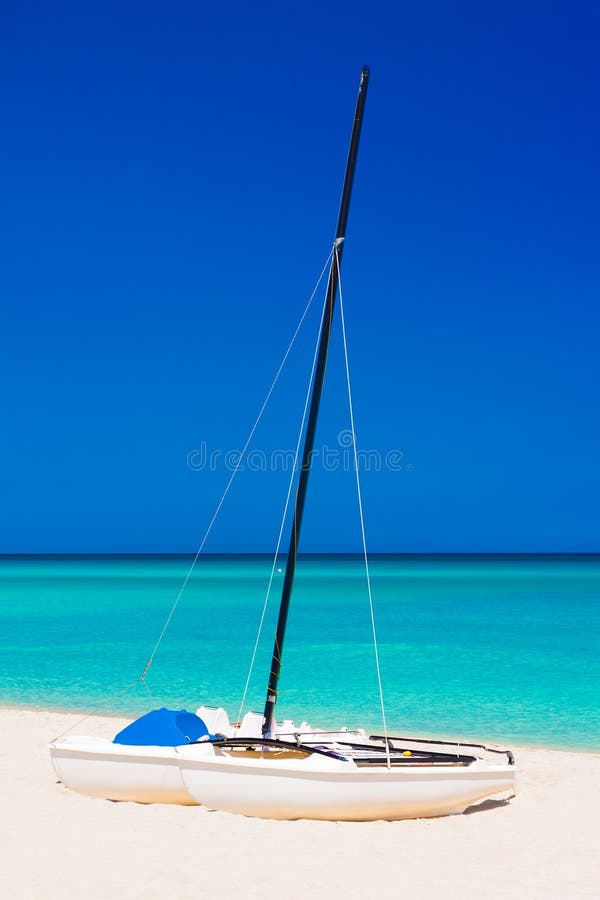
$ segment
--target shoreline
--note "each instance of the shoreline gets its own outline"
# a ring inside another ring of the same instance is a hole
[[[576,746],[522,742],[519,738],[502,740],[491,738],[487,740],[481,738],[462,736],[458,737],[452,734],[418,733],[420,734],[411,736],[433,741],[450,741],[469,746],[474,746],[484,743],[496,748],[516,750],[537,751],[545,751],[561,753],[571,753],[581,755],[600,756],[600,740],[597,748],[592,748]],[[47,706],[32,706],[21,703],[10,703],[0,699],[0,714],[4,711],[20,711],[73,717],[79,719],[82,723],[89,719],[121,720],[128,723],[143,714],[139,712],[126,712],[112,713],[102,712],[97,708],[90,711],[80,708],[53,707]],[[410,740],[411,735],[401,735],[405,739]],[[153,707],[149,703],[147,711]],[[189,711],[195,712],[195,708]]]
[[[508,900],[597,898],[600,869],[596,846],[600,823],[600,754],[517,747],[517,796],[507,801],[485,802],[461,815],[441,818],[368,823],[264,820],[210,811],[205,808],[111,802],[75,794],[58,782],[50,762],[47,743],[78,720],[77,714],[0,707],[1,756],[0,777],[3,805],[0,839],[4,851],[3,880],[6,896],[24,900],[41,893],[50,900],[71,896],[102,900],[112,896],[124,900],[204,897],[218,893],[276,900],[282,897],[350,900],[373,896],[391,900],[406,893],[413,900],[474,900],[481,897]],[[108,728],[114,734],[115,717],[92,716],[86,721],[84,732],[100,734]]]

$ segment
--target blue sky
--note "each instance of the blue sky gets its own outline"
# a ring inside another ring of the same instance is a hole
[[[369,64],[372,76],[345,253],[343,281],[359,445],[364,450],[401,453],[400,469],[363,472],[368,544],[376,551],[591,551],[599,549],[598,288],[600,134],[598,120],[600,11],[591,3],[296,4],[109,3],[5,3],[0,14],[2,252],[0,258],[2,413],[0,541],[2,552],[186,552],[195,549],[228,477],[226,466],[189,467],[190,452],[240,449],[331,244],[360,67]],[[218,551],[269,551],[275,543],[286,473],[243,471],[206,549]],[[360,546],[352,473],[316,466],[309,489],[303,547],[307,551],[355,551]],[[293,446],[316,321],[312,315],[253,447],[266,455]],[[347,421],[338,328],[335,332],[317,445],[335,448]]]

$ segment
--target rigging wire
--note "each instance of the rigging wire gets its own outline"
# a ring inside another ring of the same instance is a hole
[[[243,710],[244,708],[265,618],[283,535],[299,457],[301,444],[311,393],[318,353],[320,335],[325,312],[327,298],[325,297],[322,310],[320,326],[317,333],[317,337],[304,405],[294,455],[294,459],[281,521],[271,570],[257,632],[248,673],[240,705],[237,721],[241,722]]]
[[[122,698],[135,688],[139,683],[139,679],[136,679],[110,698],[107,698],[93,709],[77,720],[54,738],[54,742],[58,740],[88,719],[105,710],[106,703],[108,699],[114,700]]]
[[[332,257],[333,248],[329,254],[295,330],[269,388],[234,468],[196,552],[178,593],[173,603],[157,640],[138,680],[143,682],[152,663],[189,581],[231,487],[242,466],[246,453],[288,358]]]
[[[353,408],[344,312],[339,257],[339,246],[334,246],[334,256],[338,279],[339,297],[345,367],[354,463],[362,542],[372,633],[374,645],[374,652],[384,737],[386,749],[387,768],[391,770],[390,752],[379,657],[371,583],[369,563],[367,549],[360,479]]]

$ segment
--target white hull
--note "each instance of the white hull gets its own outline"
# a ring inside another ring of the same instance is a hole
[[[287,742],[287,748],[266,749],[252,739],[260,736],[261,715],[249,713],[240,726],[231,726],[223,709],[202,707],[198,712],[210,723],[212,732],[220,731],[239,741],[240,732],[247,740],[236,746],[196,743],[175,747],[126,745],[95,737],[67,737],[50,743],[50,758],[59,780],[68,788],[82,794],[109,800],[187,805],[200,804],[213,809],[257,817],[279,819],[369,820],[426,817],[457,813],[487,797],[515,793],[515,765],[491,763],[487,758],[464,757],[474,760],[465,766],[455,762],[407,760],[393,764],[389,770],[382,764],[360,765],[359,755],[382,754],[381,741],[371,741],[363,731],[320,732],[304,723],[297,730],[291,720],[278,725],[279,736]],[[348,758],[341,759],[315,752],[307,754],[294,748],[296,740],[335,750]],[[353,759],[348,743],[364,748]]]
[[[174,747],[118,745],[106,739],[84,736],[72,736],[50,742],[49,749],[51,761],[58,778],[68,788],[83,795],[118,801],[188,805],[197,805],[197,801],[190,794],[184,785],[179,767],[179,757]],[[210,725],[212,731],[221,731],[231,735],[259,736],[261,732],[262,716],[249,712],[239,727],[231,726],[225,712],[220,708],[201,707],[197,714]],[[317,739],[330,739],[330,735],[317,732],[306,723],[302,723],[302,733]],[[357,739],[366,739],[364,732],[334,732],[333,737],[353,736]],[[288,721],[279,726],[286,737],[289,730],[294,730],[294,722]]]
[[[207,808],[262,818],[368,821],[440,816],[462,812],[471,805],[491,796],[515,794],[515,766],[493,765],[480,758],[468,766],[436,764],[404,764],[388,769],[384,766],[361,767],[352,762],[314,755],[292,759],[268,760],[266,755],[242,760],[209,745],[177,748],[183,781],[192,797]]]
[[[186,790],[182,780],[175,749],[168,747],[140,747],[120,745],[104,739],[85,737],[72,737],[50,743],[50,757],[57,776],[66,787],[79,793],[110,800],[188,805],[193,805],[197,803]]]

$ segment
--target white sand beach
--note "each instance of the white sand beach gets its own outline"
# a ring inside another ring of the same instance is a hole
[[[69,792],[55,779],[46,744],[81,717],[53,712],[1,709],[0,781],[2,798],[0,895],[13,898],[185,898],[242,896],[268,898],[446,898],[514,898],[538,900],[600,897],[600,754],[514,748],[519,769],[517,797],[504,805],[487,801],[478,811],[446,818],[385,823],[276,822],[207,811],[200,807],[148,806],[91,799]],[[86,720],[76,732],[112,736],[122,720],[96,718]]]

